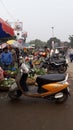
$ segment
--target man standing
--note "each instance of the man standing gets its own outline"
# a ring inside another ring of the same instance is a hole
[[[72,62],[73,60],[73,47],[71,47],[70,50],[70,56],[69,54],[70,58],[70,62]]]
[[[1,55],[1,60],[2,66],[4,70],[8,70],[11,66],[13,61],[12,54],[8,49],[7,45],[3,50],[2,54]]]

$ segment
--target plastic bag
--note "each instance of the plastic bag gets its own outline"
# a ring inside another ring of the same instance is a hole
[[[4,72],[2,68],[0,66],[0,80],[3,80],[4,78]]]

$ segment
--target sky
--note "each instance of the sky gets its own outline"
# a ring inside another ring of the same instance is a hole
[[[43,41],[47,42],[52,36],[56,37],[62,41],[68,41],[70,35],[73,35],[73,0],[0,0],[0,17],[5,20],[8,20],[10,22],[16,22],[18,19],[21,22],[23,22],[23,30],[28,33],[27,41],[38,39],[42,41]],[[53,26],[53,30],[52,28]]]

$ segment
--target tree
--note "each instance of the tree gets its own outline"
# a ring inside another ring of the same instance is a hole
[[[47,48],[48,46],[51,50],[52,46],[52,41],[54,41],[55,47],[56,47],[60,46],[61,42],[60,40],[55,37],[54,38],[50,38],[47,42]]]
[[[72,48],[73,46],[73,35],[70,35],[69,38],[70,42],[69,43]]]
[[[40,48],[45,46],[47,43],[42,41],[38,39],[37,39],[30,41],[29,44],[34,44],[36,48]]]

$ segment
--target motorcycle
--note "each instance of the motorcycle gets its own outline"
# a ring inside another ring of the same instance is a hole
[[[43,60],[40,66],[40,67],[47,68],[47,72],[49,73],[49,71],[57,71],[59,73],[65,73],[67,69],[68,65],[68,60],[66,59],[61,59],[63,60],[59,59],[59,61],[57,58],[57,60],[50,58]]]
[[[37,85],[35,86],[29,86],[28,84],[27,88],[28,86],[28,91],[26,91],[25,86],[23,88],[20,81],[21,81],[21,77],[20,79],[17,83],[17,84],[15,87],[13,84],[9,90],[9,93],[8,94],[11,100],[12,98],[13,100],[17,99],[23,94],[24,96],[36,98],[44,98],[56,103],[62,103],[66,101],[68,97],[69,93],[69,84],[67,80],[68,80],[68,74],[60,74],[56,73],[58,74],[47,74],[40,76],[37,77],[36,80]]]

